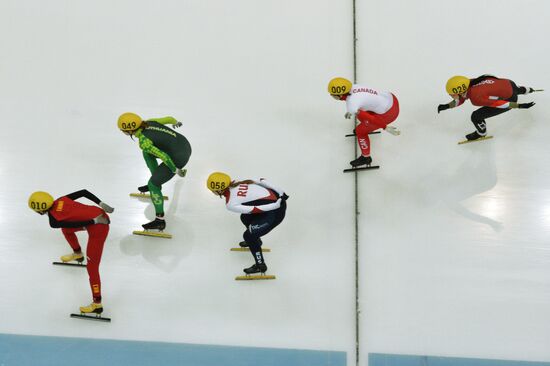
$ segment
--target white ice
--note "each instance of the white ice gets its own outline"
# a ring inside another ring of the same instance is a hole
[[[331,76],[352,76],[352,2],[316,1],[110,1],[81,2],[54,0],[48,2],[3,0],[0,4],[0,106],[2,113],[0,232],[0,333],[10,333],[347,351],[350,365],[355,364],[354,178],[341,172],[353,157],[354,142],[343,137],[352,127],[344,117],[344,105],[327,96],[326,85]],[[487,122],[494,140],[461,146],[455,143],[472,129],[469,105],[437,115],[436,104],[447,102],[443,83],[453,74],[477,75],[490,72],[532,87],[549,88],[546,15],[550,6],[543,1],[413,1],[374,2],[358,1],[358,81],[396,93],[403,109],[396,124],[403,132],[398,138],[384,133],[373,137],[373,157],[383,168],[359,175],[361,342],[362,365],[370,352],[535,360],[550,361],[550,201],[548,98],[545,92],[520,98],[538,102],[529,111],[512,111]],[[67,315],[91,300],[86,273],[77,268],[54,268],[50,263],[69,250],[60,232],[27,208],[27,197],[35,190],[47,190],[56,197],[84,187],[116,208],[101,264],[104,304],[113,321],[110,325],[73,321]],[[171,240],[135,237],[130,232],[154,216],[151,204],[127,197],[150,176],[136,144],[116,129],[116,117],[127,110],[149,117],[172,115],[180,120],[193,148],[186,179],[175,178],[163,190],[171,198],[166,207]],[[263,241],[274,251],[265,255],[275,281],[237,283],[232,279],[253,261],[251,255],[228,252],[243,232],[238,218],[204,187],[208,173],[221,169],[236,178],[265,177],[284,188],[290,196],[286,220]]]

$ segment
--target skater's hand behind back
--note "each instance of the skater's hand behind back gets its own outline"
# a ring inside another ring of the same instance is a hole
[[[110,222],[109,218],[105,215],[101,214],[93,219],[95,225],[96,224],[110,224]]]
[[[114,212],[114,208],[110,206],[103,202],[100,202],[99,205],[105,212],[110,213]]]

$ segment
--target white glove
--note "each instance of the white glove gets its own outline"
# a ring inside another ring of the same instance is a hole
[[[182,126],[182,122],[179,122],[179,121],[173,125],[174,128],[178,128]]]
[[[385,131],[395,136],[401,135],[399,134],[401,133],[396,127],[392,126],[386,126]]]
[[[353,115],[352,113],[348,112],[346,112],[345,117],[346,119],[350,119]]]
[[[176,173],[179,177],[183,177],[182,178],[186,176],[186,169],[181,169],[177,168]]]
[[[110,222],[110,221],[107,216],[106,216],[102,214],[93,219],[94,224],[109,224]]]
[[[104,211],[108,213],[112,213],[114,210],[115,209],[103,202],[100,202],[99,205]]]

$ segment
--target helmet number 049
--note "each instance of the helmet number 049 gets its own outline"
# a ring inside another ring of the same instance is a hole
[[[137,126],[136,122],[130,122],[128,123],[122,122],[121,125],[122,128],[126,130],[129,129],[135,129]]]

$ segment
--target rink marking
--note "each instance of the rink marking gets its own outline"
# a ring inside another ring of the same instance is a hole
[[[76,366],[130,365],[135,366],[155,365],[202,366],[275,366],[279,365],[292,366],[346,366],[346,352],[273,348],[203,345],[176,343],[133,341],[43,336],[35,336],[0,334],[0,365],[34,366],[39,365]],[[74,355],[68,357],[65,353],[69,350],[76,350]]]
[[[432,366],[550,366],[550,362],[519,361],[488,359],[469,358],[449,357],[423,356],[413,355],[405,355],[387,354],[369,353],[369,366],[423,366],[427,365]]]

